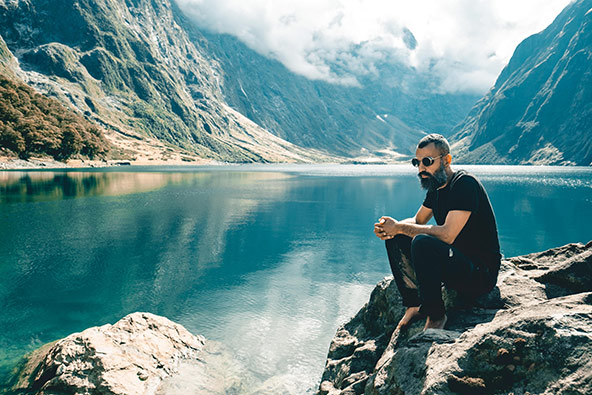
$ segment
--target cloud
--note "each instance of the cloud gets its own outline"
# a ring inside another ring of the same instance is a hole
[[[177,0],[182,9],[202,27],[214,32],[232,34],[262,55],[281,61],[289,70],[309,78],[350,85],[358,84],[360,77],[378,75],[381,64],[400,64],[417,69],[433,78],[438,89],[445,92],[466,92],[482,94],[491,87],[519,43],[528,36],[546,28],[570,0],[498,0],[494,2],[479,0],[424,0],[418,2],[386,0]]]

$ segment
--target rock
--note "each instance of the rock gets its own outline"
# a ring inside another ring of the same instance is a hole
[[[162,317],[147,313],[132,313],[114,324],[90,328],[45,346],[33,352],[25,362],[12,389],[16,392],[29,391],[39,394],[140,394],[154,394],[164,379],[176,373],[181,361],[196,361],[205,345],[205,338],[191,334],[182,326]]]
[[[583,394],[592,393],[592,284],[591,244],[571,244],[539,253],[512,258],[503,262],[496,289],[470,304],[453,292],[446,291],[444,295],[449,317],[447,329],[422,331],[423,323],[415,323],[407,331],[393,332],[404,311],[394,282],[389,278],[381,281],[374,290],[369,301],[351,321],[339,328],[331,345],[318,394],[459,394],[510,393]]]
[[[552,260],[552,256],[549,251],[525,256],[520,258],[516,258],[514,262],[520,267],[530,270],[535,270],[533,277],[539,282],[544,283],[552,294],[550,295],[562,296],[580,292],[592,292],[592,241],[583,247],[581,244],[570,244],[560,248],[560,253],[566,258],[558,264]]]

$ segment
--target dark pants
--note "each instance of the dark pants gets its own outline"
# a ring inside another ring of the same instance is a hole
[[[407,307],[420,306],[420,312],[438,320],[444,316],[445,310],[441,292],[442,284],[451,289],[470,297],[475,297],[489,292],[495,285],[497,273],[491,273],[483,267],[475,263],[455,248],[430,235],[420,234],[413,238],[403,235],[397,235],[392,239],[386,240],[386,247],[391,268],[397,286],[403,300],[403,305]]]

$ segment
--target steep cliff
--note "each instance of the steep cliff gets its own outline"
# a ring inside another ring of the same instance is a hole
[[[123,2],[112,0],[85,0],[74,2],[63,0],[26,0],[10,1],[0,0],[0,33],[9,49],[18,59],[21,68],[15,71],[23,80],[42,92],[55,97],[82,113],[89,119],[132,139],[140,140],[154,138],[203,157],[232,161],[300,161],[322,158],[321,154],[303,150],[268,133],[226,105],[218,85],[219,71],[215,61],[195,45],[195,35],[190,41],[184,18],[171,1],[128,0]]]
[[[467,163],[510,164],[559,164],[592,165],[592,140],[589,135],[592,128],[592,0],[577,0],[568,6],[545,30],[526,39],[517,47],[509,63],[501,73],[492,89],[475,105],[466,119],[461,123],[452,139],[460,160]]]
[[[449,321],[446,330],[422,330],[423,323],[414,323],[408,331],[393,332],[404,311],[393,278],[387,278],[377,285],[368,302],[351,321],[340,327],[331,344],[319,394],[527,394],[587,394],[592,392],[592,241],[586,245],[572,244],[546,251],[513,258],[503,261],[496,289],[473,304],[468,304],[452,292],[446,294]]]
[[[12,69],[18,66],[16,60],[6,45],[2,37],[0,35],[0,71],[3,74],[9,74],[9,72],[12,76]]]

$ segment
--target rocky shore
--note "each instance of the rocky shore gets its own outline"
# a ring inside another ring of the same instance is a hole
[[[393,332],[396,324],[402,316],[403,310],[395,283],[388,278],[379,283],[372,293],[370,300],[351,321],[339,328],[331,344],[319,391],[321,395],[352,394],[592,394],[592,241],[587,244],[572,244],[542,252],[503,260],[496,288],[471,306],[450,291],[445,298],[449,313],[449,322],[445,330],[423,330],[423,323],[415,323],[407,332]]]
[[[423,323],[415,323],[408,331],[393,333],[403,311],[395,284],[389,277],[380,282],[372,293],[369,301],[350,321],[339,328],[331,344],[318,393],[322,395],[355,394],[592,394],[592,241],[587,244],[571,244],[546,251],[503,260],[497,288],[471,305],[453,292],[444,293],[450,320],[446,329],[422,331]],[[163,317],[147,313],[132,313],[114,324],[94,327],[41,347],[24,360],[12,386],[13,393],[61,394],[277,393],[278,385],[246,383],[246,372],[226,357],[224,350]]]

